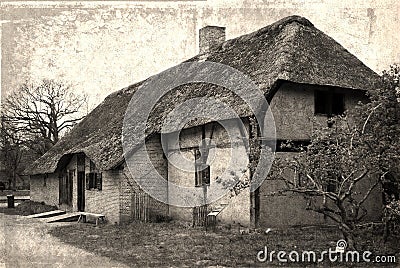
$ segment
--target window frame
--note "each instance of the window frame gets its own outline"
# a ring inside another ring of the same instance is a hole
[[[103,186],[101,185],[103,184],[102,177],[102,173],[100,172],[94,172],[96,171],[92,172],[86,173],[86,190],[92,191],[95,190],[102,191]]]

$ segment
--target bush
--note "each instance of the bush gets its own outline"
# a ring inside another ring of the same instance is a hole
[[[55,206],[48,205],[43,202],[28,201],[24,201],[15,208],[16,212],[20,215],[26,216],[29,215],[46,212],[54,210],[55,210],[59,209]]]
[[[151,217],[151,222],[159,223],[166,222],[168,223],[172,221],[172,217],[171,217],[167,215],[162,215],[158,214]]]

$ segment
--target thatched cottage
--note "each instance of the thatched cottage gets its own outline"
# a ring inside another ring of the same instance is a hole
[[[48,203],[69,211],[84,211],[104,214],[111,223],[151,217],[166,216],[199,224],[213,208],[218,210],[217,221],[236,223],[248,226],[272,226],[322,223],[324,219],[305,210],[304,200],[297,196],[270,196],[266,194],[277,187],[266,180],[255,192],[245,191],[227,195],[211,204],[199,207],[181,207],[162,203],[149,197],[137,184],[138,180],[152,182],[151,175],[144,173],[140,162],[144,157],[141,150],[131,150],[130,157],[138,164],[127,168],[122,145],[122,130],[126,110],[134,93],[147,82],[143,81],[111,94],[69,133],[41,158],[37,160],[29,171],[31,178],[31,199]],[[277,143],[289,140],[302,144],[309,142],[314,128],[327,122],[328,116],[342,113],[360,101],[367,100],[365,92],[373,89],[380,77],[334,40],[319,30],[304,17],[292,16],[280,20],[255,32],[225,41],[225,28],[209,26],[200,30],[200,53],[186,62],[201,62],[208,61],[225,64],[247,75],[263,93],[275,119]],[[169,144],[166,153],[161,147],[160,126],[169,112],[182,102],[194,97],[213,97],[233,106],[245,127],[241,130],[234,122],[224,118],[227,127],[241,132],[255,133],[252,115],[237,103],[233,95],[214,85],[202,83],[194,83],[181,86],[165,95],[159,105],[155,106],[147,124],[146,139],[147,154],[157,171],[166,181],[189,186],[198,186],[202,191],[213,187],[229,157],[224,128],[219,124],[209,120],[193,122],[180,132],[180,151],[188,158],[196,159],[199,155],[199,145],[204,138],[212,138],[214,145],[212,153],[216,156],[212,163],[204,162],[205,168],[200,172],[180,171],[167,160],[174,157],[175,144]],[[377,191],[366,204],[371,218],[379,216],[381,194]],[[166,183],[154,186],[171,201],[177,195]],[[242,157],[250,163],[254,160],[251,150],[243,150]],[[277,157],[294,152],[284,152],[277,149]],[[140,114],[140,103],[133,112]],[[244,171],[244,175],[251,177],[251,172]],[[198,103],[193,109],[202,109]]]

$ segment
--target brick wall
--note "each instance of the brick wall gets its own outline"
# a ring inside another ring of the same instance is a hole
[[[49,174],[45,180],[46,175],[39,175],[31,176],[30,183],[30,196],[32,201],[43,202],[47,204],[52,205],[59,206],[59,180],[57,174]]]
[[[167,162],[163,155],[160,135],[155,135],[146,142],[146,148],[141,148],[130,157],[128,166],[125,164],[123,173],[121,173],[120,182],[120,191],[119,196],[120,204],[119,213],[120,211],[122,221],[129,221],[133,219],[133,212],[134,208],[133,201],[133,197],[135,193],[143,192],[142,188],[138,185],[138,181],[140,181],[140,185],[145,184],[149,187],[162,199],[167,199],[167,181],[168,177]],[[168,215],[168,205],[161,202],[153,198],[148,204],[151,212],[152,216],[159,215]],[[155,171],[166,180],[162,183],[158,183],[154,180],[155,176]],[[149,168],[144,160],[148,156],[155,170],[149,172]]]
[[[95,213],[100,213],[106,215],[107,220],[111,223],[116,223],[120,221],[120,217],[119,212],[120,204],[119,191],[120,187],[121,173],[117,171],[102,171],[102,190],[85,190],[85,211]]]

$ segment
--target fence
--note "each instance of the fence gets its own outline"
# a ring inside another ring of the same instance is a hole
[[[204,206],[194,207],[193,210],[193,226],[207,226],[207,216],[210,211],[207,205],[202,205]]]
[[[132,214],[133,220],[137,221],[148,222],[151,220],[151,209],[154,201],[153,200],[150,196],[143,192],[134,192],[132,196]]]

